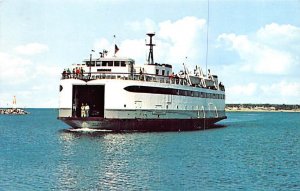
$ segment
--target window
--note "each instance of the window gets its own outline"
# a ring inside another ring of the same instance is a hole
[[[159,75],[159,69],[156,69],[156,75]]]
[[[113,61],[108,61],[108,66],[113,66]]]
[[[102,64],[102,66],[107,66],[108,65],[108,61],[103,61]]]
[[[121,67],[125,67],[126,66],[125,61],[121,61]]]
[[[101,61],[97,61],[96,64],[96,66],[101,66]]]
[[[95,66],[95,61],[89,62],[91,61],[86,61],[86,65],[89,66]],[[90,63],[91,63],[91,64],[90,65]]]
[[[119,67],[120,65],[120,61],[114,61],[114,65],[115,67]]]
[[[162,70],[162,74],[164,77],[165,73],[165,70]]]

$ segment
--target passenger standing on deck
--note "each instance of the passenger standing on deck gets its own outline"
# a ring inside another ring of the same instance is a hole
[[[63,79],[66,79],[67,77],[67,71],[68,70],[64,69],[63,74]]]
[[[76,77],[79,78],[80,78],[80,70],[78,66],[76,69]]]
[[[81,67],[80,71],[81,75],[82,78],[84,74],[84,71],[82,67]]]
[[[139,77],[141,81],[142,79],[143,81],[143,73],[141,67],[140,69],[140,73],[139,71],[140,75]]]
[[[69,68],[67,70],[67,77],[70,78],[71,78],[71,72]]]
[[[81,111],[81,117],[85,117],[85,107],[83,103],[82,102]]]
[[[74,102],[72,108],[73,113],[73,117],[77,117],[76,114],[76,104]]]
[[[75,69],[74,67],[72,71],[73,77],[74,78],[76,78],[75,73]]]
[[[90,108],[88,104],[86,102],[85,109],[85,117],[89,117],[89,112]]]

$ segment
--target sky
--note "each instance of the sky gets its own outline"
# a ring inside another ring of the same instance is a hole
[[[0,107],[8,107],[12,105],[13,96],[17,96],[17,103],[19,107],[55,108],[59,107],[59,87],[61,71],[74,63],[79,63],[88,58],[93,48],[98,52],[106,49],[113,53],[114,42],[118,45],[119,49],[117,56],[123,56],[135,59],[136,64],[145,64],[148,50],[145,46],[146,33],[155,32],[154,62],[172,64],[174,72],[179,72],[184,62],[191,71],[198,64],[204,71],[209,68],[211,73],[219,76],[219,80],[226,86],[226,103],[260,103],[283,104],[300,104],[300,0],[142,0],[0,0]],[[93,57],[99,56],[95,53]]]

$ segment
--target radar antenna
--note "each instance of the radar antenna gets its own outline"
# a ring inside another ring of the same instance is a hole
[[[145,45],[150,47],[149,51],[148,60],[147,58],[148,64],[154,64],[153,53],[153,46],[154,46],[156,45],[152,43],[152,37],[155,36],[155,33],[147,33],[147,35],[148,35],[150,39],[150,43]]]

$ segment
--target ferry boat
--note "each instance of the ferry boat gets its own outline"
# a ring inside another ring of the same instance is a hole
[[[89,59],[84,60],[82,64],[74,64],[62,73],[59,96],[60,102],[58,118],[73,128],[92,128],[104,130],[119,131],[174,131],[195,130],[212,128],[216,122],[226,118],[225,111],[225,89],[223,84],[218,82],[218,75],[204,74],[201,68],[196,66],[194,72],[189,72],[183,63],[183,70],[175,75],[172,69],[172,65],[163,63],[154,63],[153,54],[153,47],[156,45],[151,41],[155,33],[148,33],[149,39],[149,43],[145,45],[149,47],[149,51],[147,63],[143,65],[136,65],[134,59],[115,56],[119,48],[115,44],[115,55],[110,57],[106,56],[107,51],[103,51],[98,58],[92,58],[92,53]]]

